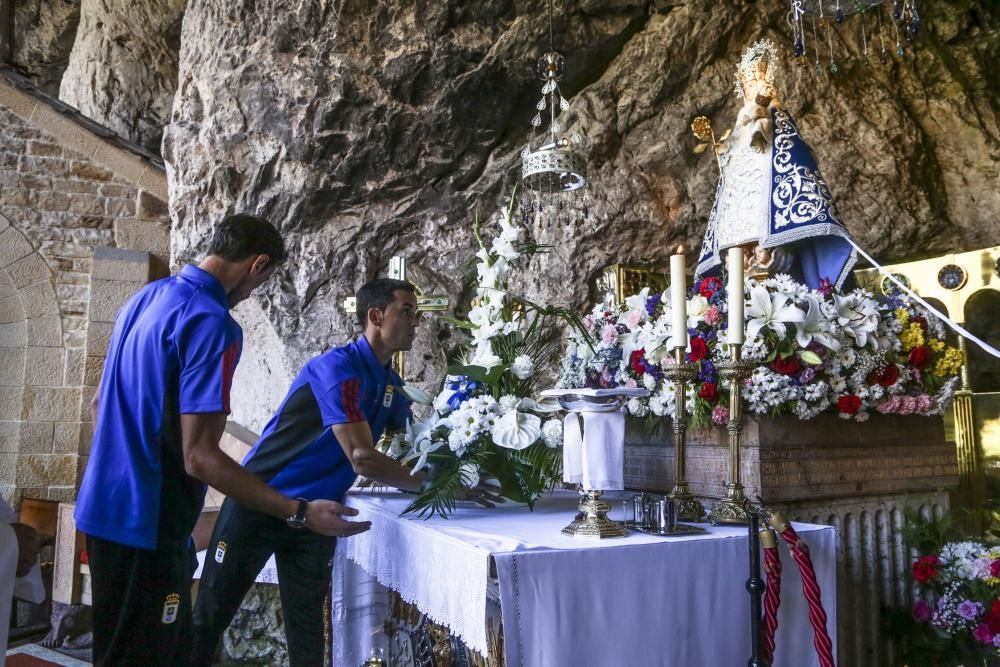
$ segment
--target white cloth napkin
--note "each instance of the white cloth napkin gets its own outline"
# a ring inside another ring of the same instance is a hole
[[[619,410],[610,412],[592,412],[568,413],[564,420],[564,481],[573,484],[582,484],[586,490],[624,490],[623,466],[625,417],[623,412]]]

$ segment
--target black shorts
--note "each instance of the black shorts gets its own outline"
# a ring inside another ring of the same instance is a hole
[[[189,665],[191,641],[191,580],[196,560],[190,539],[181,540],[149,550],[129,546],[87,535],[86,542],[91,578],[93,616],[94,620],[93,663],[98,666],[156,666]]]

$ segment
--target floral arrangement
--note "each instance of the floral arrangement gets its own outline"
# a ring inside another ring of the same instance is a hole
[[[391,440],[388,453],[413,464],[413,471],[428,470],[427,481],[405,513],[449,515],[464,491],[488,477],[499,482],[499,495],[529,505],[561,478],[562,419],[552,414],[560,409],[556,402],[532,399],[541,367],[558,364],[562,321],[579,322],[573,313],[559,308],[538,306],[507,291],[511,270],[540,248],[524,241],[524,230],[513,221],[513,199],[510,208],[499,213],[499,233],[488,246],[482,242],[477,222],[475,235],[480,245],[477,255],[476,299],[465,320],[449,320],[459,328],[471,332],[469,358],[450,366],[442,387],[433,399],[427,398],[432,410],[427,418],[408,425],[406,433]]]
[[[963,360],[961,351],[946,344],[943,325],[909,299],[897,296],[878,299],[861,289],[841,294],[826,282],[816,291],[783,275],[746,283],[744,359],[757,365],[740,390],[749,412],[758,415],[790,414],[806,420],[834,410],[843,418],[864,421],[871,413],[937,415],[950,404]],[[633,415],[673,415],[674,387],[663,375],[661,366],[670,353],[671,315],[666,293],[651,295],[646,288],[617,307],[596,306],[582,321],[583,331],[571,333],[558,384],[564,387],[644,386],[652,392],[650,398],[630,400],[628,408]],[[723,281],[714,276],[697,281],[689,291],[686,305],[689,342],[686,360],[698,364],[697,380],[688,388],[686,403],[694,425],[723,424],[728,420],[728,390],[720,384],[716,365],[730,356],[727,339],[727,296]]]
[[[962,653],[996,657],[1000,652],[1000,548],[987,546],[973,541],[948,542],[938,552],[919,557],[912,564],[911,573],[919,595],[912,608],[912,616],[917,623],[929,625],[937,633],[951,639],[964,646]]]

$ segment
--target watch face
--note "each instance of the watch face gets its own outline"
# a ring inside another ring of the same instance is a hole
[[[901,294],[902,290],[886,275],[883,275],[880,279],[879,284],[879,288],[882,293],[887,296],[895,296]],[[909,280],[904,274],[898,273],[892,273],[891,276],[908,288],[910,288],[911,284]]]
[[[967,274],[963,268],[954,264],[948,264],[940,269],[937,276],[939,285],[946,289],[953,290],[957,290],[964,286],[967,280]]]

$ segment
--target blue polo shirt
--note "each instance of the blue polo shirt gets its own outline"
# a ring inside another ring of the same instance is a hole
[[[229,313],[228,298],[217,278],[194,265],[185,266],[178,275],[148,284],[125,303],[117,315],[99,390],[98,417],[89,460],[77,500],[75,515],[77,528],[88,535],[149,550],[167,542],[188,539],[203,506],[206,485],[185,473],[180,424],[180,414],[230,412],[229,397],[233,374],[241,354],[242,330]]]
[[[331,430],[333,425],[366,421],[375,443],[388,427],[402,428],[410,414],[410,401],[401,394],[402,380],[389,366],[380,364],[366,338],[362,335],[357,341],[329,351],[310,360],[297,375],[281,405],[266,426],[260,438],[242,464],[273,488],[291,497],[340,501],[356,477],[351,463]]]

